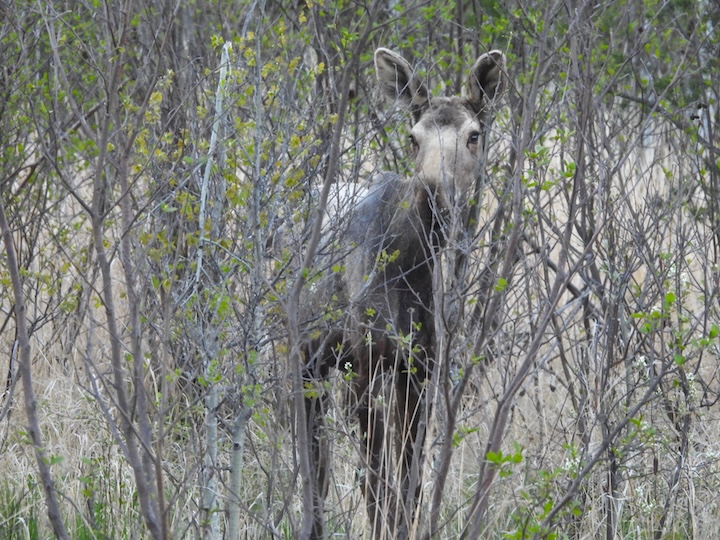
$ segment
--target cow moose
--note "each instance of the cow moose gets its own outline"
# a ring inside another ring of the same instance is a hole
[[[340,369],[351,380],[363,452],[361,485],[374,538],[406,538],[410,535],[421,487],[422,453],[429,407],[427,383],[435,367],[434,274],[443,247],[456,235],[468,232],[471,201],[477,201],[486,137],[493,120],[492,103],[502,93],[505,58],[497,49],[481,55],[471,67],[463,96],[432,97],[407,60],[386,48],[378,48],[374,56],[376,75],[383,93],[409,110],[412,120],[410,140],[414,157],[414,171],[408,178],[384,172],[344,219],[345,229],[335,235],[333,262],[325,261],[327,270],[308,287],[301,304],[301,317],[314,327],[305,347],[305,399],[315,496],[313,538],[324,537],[324,504],[329,482],[329,445],[323,419],[327,400],[323,385],[332,367]],[[389,471],[393,446],[388,439],[388,419],[394,417],[396,471]]]

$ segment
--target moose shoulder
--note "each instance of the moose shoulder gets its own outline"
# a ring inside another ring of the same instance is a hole
[[[390,533],[392,538],[407,538],[419,494],[425,419],[428,409],[425,382],[434,368],[433,273],[442,247],[467,224],[469,201],[476,200],[485,141],[492,121],[491,104],[500,93],[505,59],[502,53],[494,50],[479,57],[470,69],[464,96],[431,97],[409,63],[396,53],[382,47],[375,52],[375,68],[379,84],[387,97],[399,100],[410,112],[413,123],[410,138],[414,155],[414,170],[407,178],[384,172],[347,216],[346,227],[335,242],[337,249],[325,266],[344,267],[344,271],[328,271],[309,290],[303,301],[303,318],[316,324],[305,350],[307,383],[324,379],[332,366],[351,370],[361,434],[365,442],[363,487],[369,519],[376,539]],[[324,536],[323,504],[328,488],[328,453],[323,428],[325,397],[311,391],[305,401],[312,449],[315,498],[315,538]],[[385,440],[387,413],[377,407],[376,398],[390,380],[394,387],[392,408],[399,451],[398,474],[388,474],[392,444]],[[328,305],[339,308],[332,317],[325,312]],[[391,478],[399,478],[399,486],[392,485]]]

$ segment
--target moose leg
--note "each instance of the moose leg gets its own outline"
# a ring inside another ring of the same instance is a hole
[[[386,351],[385,340],[381,340],[379,344],[372,346],[370,354],[362,355],[358,366],[358,373],[354,387],[358,402],[358,416],[362,439],[365,443],[365,454],[363,458],[365,469],[365,474],[361,484],[366,502],[367,511],[374,539],[383,538],[384,533],[393,533],[389,528],[394,524],[391,492],[388,485],[385,440],[385,422],[383,408],[377,398],[383,388],[386,375],[383,367]],[[396,538],[393,534],[388,538]]]
[[[423,451],[427,426],[426,425],[427,390],[423,377],[409,369],[401,369],[397,375],[397,416],[399,427],[398,433],[399,459],[401,470],[400,478],[401,482],[399,509],[399,524],[405,537],[409,534],[421,488]]]
[[[314,485],[313,518],[313,526],[311,538],[320,540],[325,537],[324,503],[327,495],[329,485],[330,449],[324,422],[324,418],[329,402],[329,398],[324,387],[329,374],[329,370],[337,361],[335,353],[330,346],[326,345],[322,356],[306,354],[307,361],[304,372],[305,392],[305,404],[308,439],[310,443],[310,452],[312,475]]]
[[[314,482],[313,520],[312,539],[324,539],[324,503],[328,488],[329,447],[325,430],[324,421],[325,408],[327,403],[327,396],[323,394],[312,397],[306,397],[305,402],[308,427],[308,437],[311,445],[310,452],[313,482]]]

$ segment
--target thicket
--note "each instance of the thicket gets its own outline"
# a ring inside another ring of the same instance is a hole
[[[432,381],[433,404],[417,538],[712,538],[720,529],[719,359],[720,137],[717,133],[720,9],[713,2],[680,0],[380,2],[320,1],[151,2],[8,2],[0,3],[0,354],[5,383],[0,404],[0,535],[4,538],[242,538],[295,537],[303,520],[296,403],[302,326],[289,333],[299,293],[321,270],[304,261],[304,247],[319,216],[320,185],[331,178],[331,201],[353,204],[349,186],[367,184],[378,171],[411,172],[406,117],[380,105],[372,69],[372,53],[378,45],[395,49],[428,74],[435,93],[459,93],[469,63],[491,48],[506,52],[508,90],[491,138],[485,187],[472,243],[448,247],[448,256],[461,249],[468,262],[461,280],[438,279],[441,315],[440,373]],[[363,537],[367,528],[358,481],[358,431],[345,407],[346,374],[338,373],[332,384],[333,475],[326,519],[335,536]]]

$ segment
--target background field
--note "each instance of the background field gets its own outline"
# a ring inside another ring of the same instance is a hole
[[[0,363],[5,382],[0,405],[0,538],[298,538],[306,511],[301,488],[303,449],[295,420],[300,364],[298,345],[310,332],[295,310],[297,299],[324,268],[303,262],[323,183],[332,182],[329,209],[351,204],[378,171],[410,171],[407,115],[379,97],[372,67],[372,52],[381,45],[403,53],[437,94],[460,93],[468,67],[482,52],[500,48],[507,56],[507,88],[488,144],[485,185],[472,240],[448,244],[438,273],[436,298],[439,372],[428,383],[432,395],[422,497],[413,538],[717,538],[720,534],[719,334],[720,234],[719,36],[720,10],[715,2],[634,0],[600,1],[350,1],[20,2],[0,3]],[[369,538],[359,481],[362,446],[347,394],[347,372],[333,375],[328,418],[334,461],[326,518],[333,538]],[[467,267],[454,272],[458,253],[467,257]]]

